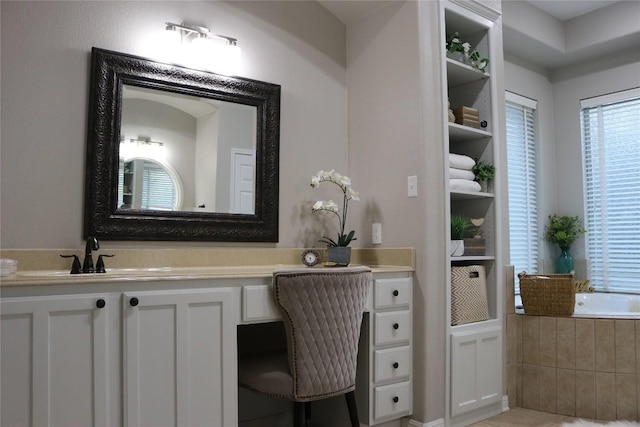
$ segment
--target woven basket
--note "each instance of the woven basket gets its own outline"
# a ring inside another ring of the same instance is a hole
[[[563,275],[559,274],[547,275],[527,275],[523,272],[518,275],[520,282],[520,291],[525,314],[530,315],[559,316],[569,316],[573,315],[575,306],[575,291],[573,275],[569,274]]]
[[[485,268],[481,265],[474,265],[470,266],[451,267],[451,325],[458,325],[486,320],[489,318],[487,296]]]

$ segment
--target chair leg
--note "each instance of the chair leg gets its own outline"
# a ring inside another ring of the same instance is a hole
[[[303,402],[294,402],[294,427],[306,427],[305,407],[305,403]]]
[[[304,403],[305,421],[305,427],[309,427],[311,424],[310,425],[311,413],[311,402],[306,402]]]
[[[355,397],[355,393],[356,392],[352,391],[345,394],[347,404],[352,427],[360,427]]]

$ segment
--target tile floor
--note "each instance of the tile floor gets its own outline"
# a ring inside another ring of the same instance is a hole
[[[543,412],[522,408],[515,408],[493,417],[474,424],[470,427],[505,427],[509,426],[532,427],[559,427],[566,423],[571,423],[579,419],[578,418],[557,414]],[[607,424],[607,421],[602,421],[588,420],[602,425]]]

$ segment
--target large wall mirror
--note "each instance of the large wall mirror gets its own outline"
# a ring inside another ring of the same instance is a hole
[[[85,210],[85,234],[111,240],[179,240],[276,242],[278,238],[278,188],[280,85],[236,77],[229,77],[167,64],[93,47],[91,59],[91,77],[87,147]]]

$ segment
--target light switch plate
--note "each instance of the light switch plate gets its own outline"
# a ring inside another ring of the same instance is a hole
[[[373,223],[372,226],[372,244],[382,244],[382,230],[381,223]]]
[[[417,176],[409,176],[407,181],[408,185],[408,197],[417,197]]]

